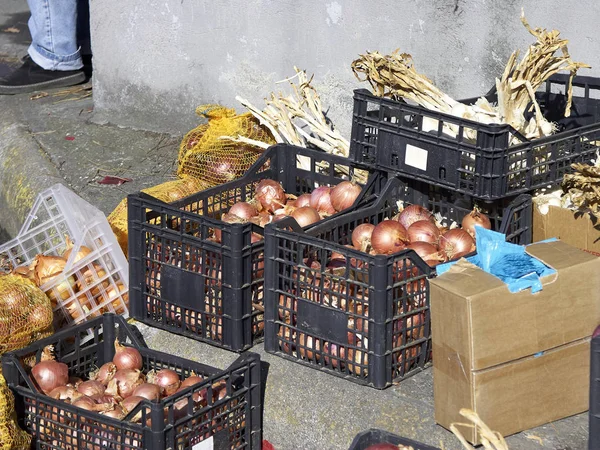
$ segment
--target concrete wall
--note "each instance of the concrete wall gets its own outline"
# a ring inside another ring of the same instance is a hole
[[[398,48],[413,55],[417,70],[430,78],[441,88],[456,99],[485,93],[501,73],[509,54],[516,48],[523,49],[535,40],[519,22],[521,5],[531,25],[558,29],[570,42],[570,51],[575,60],[586,62],[594,67],[581,73],[600,76],[600,42],[597,37],[600,6],[597,0],[566,1],[562,0],[339,0],[335,1],[305,0],[92,0],[91,5],[92,44],[95,66],[94,92],[96,120],[140,128],[177,133],[186,131],[199,122],[193,112],[198,104],[214,102],[242,109],[234,97],[239,94],[262,108],[264,97],[279,87],[273,83],[294,74],[293,65],[315,74],[314,83],[335,124],[348,136],[351,127],[352,89],[368,85],[357,82],[350,69],[351,62],[362,52],[376,50],[386,53]]]

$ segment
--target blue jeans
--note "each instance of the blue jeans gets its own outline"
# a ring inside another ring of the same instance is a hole
[[[89,46],[89,5],[87,0],[27,0],[30,8],[31,14],[28,24],[32,39],[28,52],[33,61],[44,69],[66,71],[79,69],[83,67],[81,55],[83,46]]]

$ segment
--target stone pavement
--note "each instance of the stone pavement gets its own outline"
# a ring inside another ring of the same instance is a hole
[[[16,234],[38,193],[59,181],[108,214],[128,194],[173,178],[177,149],[182,136],[146,132],[95,121],[91,83],[73,88],[21,96],[0,96],[0,243]],[[428,444],[455,450],[462,448],[452,434],[435,424],[433,414],[432,371],[428,369],[388,389],[381,391],[357,385],[281,359],[265,353],[260,344],[252,348],[269,364],[264,413],[264,436],[279,450],[346,450],[356,434],[368,428],[380,428]],[[587,448],[587,414],[581,414],[509,437],[507,441],[511,450],[547,449],[556,450],[582,450]],[[9,69],[25,54],[28,36],[26,30],[27,8],[24,0],[0,0],[0,71]],[[139,325],[150,347],[223,368],[238,358],[235,354],[143,325]],[[100,185],[97,181],[106,174],[133,178],[132,182],[117,186]]]

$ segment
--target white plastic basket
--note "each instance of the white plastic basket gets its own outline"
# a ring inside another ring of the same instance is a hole
[[[108,311],[128,317],[128,263],[104,214],[99,210],[61,184],[56,184],[39,195],[34,204],[30,213],[16,238],[0,246],[0,254],[14,267],[30,265],[38,254],[57,256],[61,256],[67,248],[67,236],[74,245],[61,276],[55,278],[39,287],[52,299],[54,307],[55,330],[99,316]],[[74,262],[82,245],[91,249],[91,253]]]

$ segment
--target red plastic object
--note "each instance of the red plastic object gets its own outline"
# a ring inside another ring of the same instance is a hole
[[[263,440],[262,443],[262,450],[275,450],[275,449],[272,444],[268,441],[267,440]]]

